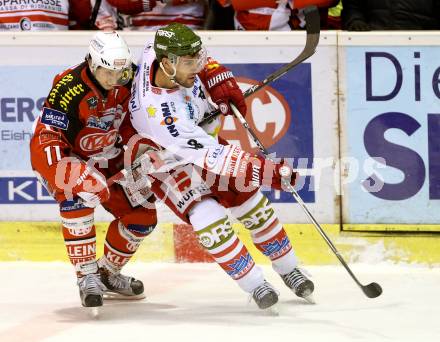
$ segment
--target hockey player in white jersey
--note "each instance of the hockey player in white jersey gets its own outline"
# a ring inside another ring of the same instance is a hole
[[[281,190],[281,174],[288,176],[293,185],[297,176],[287,164],[273,162],[260,156],[255,156],[242,150],[239,146],[219,143],[217,135],[219,128],[218,119],[203,127],[199,126],[205,115],[213,111],[218,106],[225,115],[230,113],[229,102],[233,102],[244,115],[246,111],[244,98],[230,70],[207,58],[200,37],[185,25],[174,23],[156,31],[154,44],[145,47],[133,85],[130,106],[132,126],[146,139],[136,139],[138,152],[145,150],[141,145],[158,150],[153,158],[155,163],[149,174],[156,197],[162,200],[183,220],[192,225],[202,246],[211,254],[214,259],[243,290],[251,294],[259,307],[263,309],[270,307],[278,301],[277,291],[265,279],[261,268],[257,266],[248,251],[233,230],[225,208],[229,208],[232,214],[249,229],[255,246],[271,260],[274,269],[298,297],[310,298],[315,286],[298,268],[298,262],[290,242],[269,201],[258,188],[263,184]]]

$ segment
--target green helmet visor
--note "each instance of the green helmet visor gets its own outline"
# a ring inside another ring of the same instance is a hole
[[[169,58],[177,71],[184,73],[199,73],[203,68],[206,64],[207,58],[207,54],[206,50],[203,46],[195,55],[191,56],[178,56],[169,52],[168,58]]]

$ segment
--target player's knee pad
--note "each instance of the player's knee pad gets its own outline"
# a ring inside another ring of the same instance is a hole
[[[108,229],[104,246],[104,257],[101,261],[111,268],[120,268],[127,263],[138,249],[145,237],[151,233],[154,229],[155,225],[134,224],[130,224],[126,227],[121,220],[115,220],[110,225]]]
[[[208,198],[196,204],[191,210],[189,214],[189,219],[198,237],[200,244],[212,254],[224,249],[225,248],[232,242],[237,239],[229,219],[225,210],[215,199]]]
[[[231,208],[231,211],[236,218],[241,222],[242,222],[245,227],[250,230],[252,235],[254,236],[262,232],[273,226],[277,225],[278,221],[277,217],[268,199],[261,192],[257,192],[255,195],[241,205],[237,207]]]
[[[127,247],[130,250],[135,251],[139,246],[145,237],[149,235],[155,228],[155,224],[151,225],[139,223],[140,224],[128,224],[126,227],[120,220],[118,223],[118,231],[120,236],[122,237],[128,242]],[[131,247],[130,249],[129,244]]]
[[[135,224],[131,223],[126,226],[121,220],[116,221],[110,225],[107,235],[106,240],[110,245],[119,250],[125,253],[133,254],[138,248],[146,236],[147,236],[155,229],[155,224],[151,225],[139,223],[140,224]]]
[[[63,227],[63,232],[66,237],[70,237],[76,239],[89,236],[92,234],[94,235],[94,209],[83,206],[80,201],[74,200],[67,200],[60,203],[60,211],[61,219]]]
[[[114,267],[120,268],[126,264],[137,250],[144,239],[147,236],[154,230],[157,222],[156,212],[157,211],[141,207],[137,207],[119,219],[113,221],[110,225],[108,229],[104,246],[104,255],[106,260]]]
[[[210,225],[226,217],[227,215],[225,208],[222,206],[215,200],[211,198],[206,198],[193,205],[188,214],[189,220],[193,227],[195,231],[201,230]]]
[[[127,232],[127,234],[130,234],[136,237],[145,237],[152,233],[155,228],[157,224],[157,217],[155,209],[149,209],[142,207],[138,207],[133,210],[120,218],[120,221]]]

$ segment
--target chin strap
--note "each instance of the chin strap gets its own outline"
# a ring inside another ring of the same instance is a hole
[[[162,62],[159,63],[160,67],[165,74],[174,84],[178,85],[178,84],[175,79],[175,78],[177,71],[174,65],[173,66],[173,70],[174,70],[173,74],[169,74],[165,69]]]

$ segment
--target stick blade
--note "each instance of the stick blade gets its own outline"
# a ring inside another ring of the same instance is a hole
[[[365,295],[369,298],[375,298],[381,295],[383,291],[380,285],[374,282],[362,287],[362,289]]]

